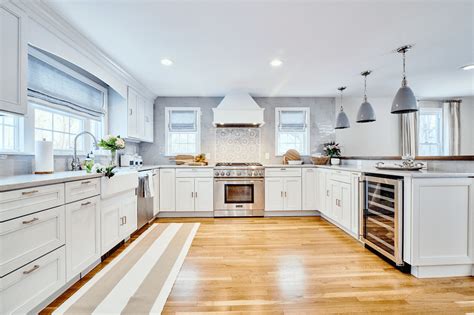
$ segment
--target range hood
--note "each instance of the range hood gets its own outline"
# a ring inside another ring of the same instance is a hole
[[[213,123],[214,127],[259,127],[264,125],[264,109],[258,106],[258,105],[248,93],[235,92],[227,94],[218,106],[213,109],[214,116]]]

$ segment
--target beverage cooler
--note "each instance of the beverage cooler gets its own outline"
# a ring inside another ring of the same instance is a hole
[[[361,239],[365,245],[375,250],[391,260],[397,265],[403,266],[403,179],[399,178],[377,176],[363,176],[361,182],[361,208],[361,218],[360,231]]]

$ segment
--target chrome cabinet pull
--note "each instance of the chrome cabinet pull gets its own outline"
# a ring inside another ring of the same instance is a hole
[[[127,216],[124,216],[124,224],[127,224]]]
[[[286,197],[287,197],[287,193],[286,190],[284,194],[285,196]]]
[[[132,115],[132,111],[133,113],[132,109],[129,109],[129,115]]]
[[[281,193],[281,197],[283,197],[284,192],[282,190]]]
[[[39,268],[41,266],[37,265],[35,265],[29,270],[27,270],[23,271],[23,274],[29,274],[33,272]]]
[[[195,194],[195,198],[199,197],[198,196],[197,192],[193,193]]]
[[[191,192],[191,198],[194,198],[194,192]]]
[[[38,190],[30,190],[32,191],[28,191],[22,192],[22,195],[28,195],[33,194],[38,192]]]
[[[282,168],[279,170],[283,171],[286,171],[286,168]]]
[[[83,184],[83,185],[91,183],[91,181],[84,181],[80,183]]]
[[[88,202],[82,203],[81,202],[81,206],[86,206],[91,204],[91,203],[89,200]]]
[[[326,196],[329,197],[330,196],[330,192],[328,189],[326,192]]]
[[[35,218],[37,217],[34,218],[30,220],[22,221],[22,224],[30,224],[34,222],[39,220],[39,218]]]

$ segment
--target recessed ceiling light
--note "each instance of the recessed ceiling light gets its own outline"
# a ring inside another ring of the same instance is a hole
[[[462,66],[461,69],[466,70],[473,70],[474,68],[474,64],[467,64],[469,65]]]
[[[277,67],[281,66],[283,62],[281,61],[283,60],[277,59],[273,59],[270,63],[271,66],[273,67]]]
[[[166,66],[170,66],[174,64],[175,63],[171,60],[166,58],[162,59],[161,60],[161,64]]]

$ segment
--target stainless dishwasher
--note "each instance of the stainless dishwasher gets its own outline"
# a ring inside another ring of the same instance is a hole
[[[404,265],[403,258],[403,178],[372,175],[365,175],[361,178],[360,197],[361,204],[360,209],[360,236],[363,243],[367,246],[387,257],[397,265],[400,266]]]
[[[139,229],[149,222],[154,218],[154,200],[156,193],[154,186],[154,171],[150,170],[146,171],[139,171],[139,185],[137,194],[138,198],[137,203],[137,228]],[[155,197],[158,198],[158,196]]]

